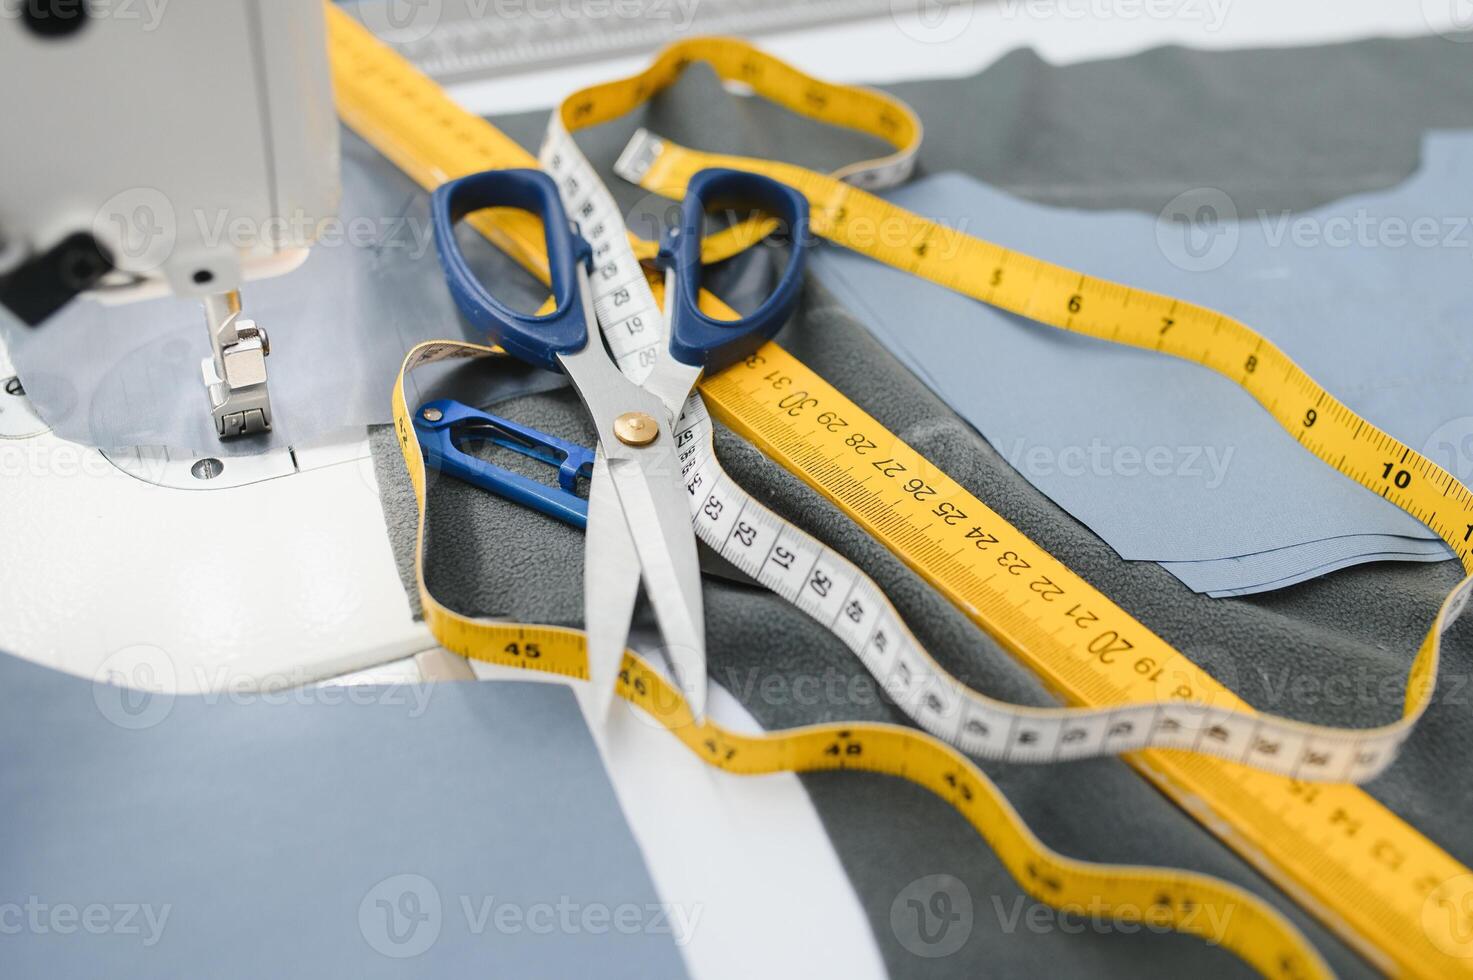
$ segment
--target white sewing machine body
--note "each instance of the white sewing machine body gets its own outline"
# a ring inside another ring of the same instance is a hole
[[[258,409],[261,426],[269,428],[264,359],[270,348],[263,331],[239,317],[233,293],[242,281],[286,272],[302,263],[323,222],[335,215],[339,194],[339,140],[326,57],[324,12],[318,4],[289,0],[165,4],[140,0],[136,4],[22,4],[0,22],[0,76],[14,96],[0,102],[0,130],[7,148],[0,191],[0,302],[21,320],[36,326],[76,293],[113,303],[168,293],[205,298],[215,354],[205,371],[218,421]],[[237,418],[234,425],[217,425],[223,436],[253,430]]]

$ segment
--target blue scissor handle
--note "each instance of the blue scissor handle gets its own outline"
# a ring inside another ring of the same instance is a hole
[[[452,399],[440,399],[423,404],[414,416],[413,426],[428,466],[579,528],[586,529],[588,502],[575,493],[578,477],[590,478],[594,459],[594,451],[531,428],[475,409]],[[461,451],[456,438],[473,434],[559,469],[559,486],[554,487],[517,474]]]
[[[675,269],[675,295],[667,299],[671,313],[670,351],[677,361],[714,370],[751,352],[773,336],[788,319],[798,298],[806,249],[809,243],[807,200],[795,190],[766,176],[725,168],[712,168],[699,171],[688,183],[678,226],[667,231],[657,260],[661,267]],[[705,213],[711,208],[757,208],[779,219],[791,237],[790,255],[778,286],[754,313],[737,320],[716,320],[701,312],[697,303],[702,279],[701,246]]]
[[[453,298],[464,315],[510,354],[523,361],[553,371],[561,371],[556,355],[581,350],[588,340],[588,328],[577,292],[576,266],[591,267],[592,250],[569,221],[552,177],[540,171],[529,169],[488,170],[450,181],[435,189],[431,201],[431,215],[437,252]],[[541,316],[519,313],[496,299],[471,272],[454,234],[454,225],[468,214],[487,207],[511,207],[537,214],[543,220],[555,311]]]

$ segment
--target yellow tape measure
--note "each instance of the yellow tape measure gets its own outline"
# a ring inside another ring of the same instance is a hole
[[[766,173],[802,191],[811,203],[813,232],[831,241],[991,305],[1063,330],[1171,355],[1215,370],[1248,391],[1300,444],[1335,469],[1387,499],[1437,532],[1473,575],[1473,492],[1453,475],[1362,418],[1330,394],[1274,344],[1238,320],[1198,305],[1093,277],[985,241],[920,217],[841,181],[787,164],[692,151],[642,132],[634,139],[623,170],[647,189],[678,198],[692,174],[715,165]],[[872,234],[876,227],[890,230],[886,235]]]
[[[530,156],[482,120],[461,112],[440,90],[330,7],[328,11],[337,94],[342,115],[356,130],[428,188],[453,175],[498,166],[530,166]],[[580,638],[573,631],[479,623],[459,617],[426,598],[427,619],[446,645],[467,655],[572,674],[582,673]],[[1269,973],[1314,972],[1321,968],[1313,954],[1294,950],[1298,942],[1291,928],[1265,909],[1249,918],[1245,935],[1223,942]],[[541,230],[534,218],[516,213],[476,216],[472,220],[492,239],[534,272],[545,275]],[[905,769],[905,752],[886,741],[863,745],[867,766],[917,779],[917,772]],[[740,49],[742,65],[777,64],[749,47],[733,42],[702,42],[717,50]],[[927,751],[965,762],[937,742],[901,729]],[[1184,879],[1176,872],[1135,871],[1160,885]],[[708,395],[717,410],[732,420],[743,416],[722,403],[713,383]],[[809,761],[801,754],[789,757],[782,768],[803,768]],[[1025,882],[1028,878],[1027,865],[1007,864]],[[947,795],[946,779],[939,783],[922,783]],[[1095,892],[1127,905],[1119,892]],[[1007,832],[1032,841],[1020,825]],[[823,753],[834,747],[829,728]],[[894,439],[876,427],[874,431],[884,439]],[[1006,809],[999,819],[1016,818]],[[1195,886],[1205,880],[1188,874]],[[1315,787],[1318,793],[1340,787]]]
[[[625,652],[616,692],[662,724],[707,764],[743,775],[852,769],[898,776],[925,787],[958,810],[974,827],[1025,891],[1051,906],[1153,925],[1196,935],[1230,950],[1268,976],[1288,978],[1329,977],[1328,968],[1292,925],[1257,896],[1215,878],[1186,871],[1082,862],[1059,855],[1036,838],[992,781],[960,753],[920,731],[886,724],[819,725],[752,736],[725,729],[708,718],[697,726],[679,690],[633,652]],[[417,502],[416,581],[428,626],[447,650],[483,661],[587,679],[584,635],[572,629],[471,619],[439,604],[425,585],[423,557],[427,474],[404,392],[405,377],[417,367],[443,360],[500,355],[497,349],[453,342],[428,342],[409,352],[392,392],[395,427]]]
[[[718,418],[832,500],[1036,670],[1049,686],[1074,705],[1130,704],[1184,694],[1215,708],[1252,709],[965,490],[781,348],[769,343],[753,358],[708,380],[701,389]],[[1301,782],[1200,755],[1151,749],[1125,758],[1321,918],[1351,930],[1372,962],[1410,975],[1464,973],[1473,963],[1448,957],[1466,946],[1455,931],[1473,893],[1473,878],[1463,866],[1361,790],[1351,785]],[[919,502],[898,481],[886,487],[873,477],[876,468],[922,475],[935,496]],[[792,419],[780,404],[787,391],[801,390],[814,411]],[[821,412],[833,412],[849,424],[839,433],[813,423]],[[937,500],[968,519],[949,528],[936,516]],[[1371,936],[1386,946],[1366,949]]]
[[[1331,466],[1401,507],[1437,532],[1473,572],[1473,493],[1444,470],[1358,416],[1329,394],[1275,345],[1240,322],[1194,304],[1112,283],[1011,251],[923,219],[843,182],[789,164],[697,152],[641,132],[623,156],[620,170],[649,190],[679,198],[690,176],[709,166],[735,167],[772,176],[802,191],[811,203],[813,231],[825,238],[974,298],[1058,328],[1165,353],[1212,368],[1247,389],[1302,444]],[[1362,791],[1342,786],[1304,787],[1289,780],[1198,757],[1152,751],[1130,760],[1174,798],[1224,832],[1224,838],[1380,964],[1411,973],[1473,972],[1472,947],[1458,938],[1473,933],[1473,879],[1468,870]],[[879,495],[856,479],[855,466],[814,466],[813,454],[844,460],[843,446],[822,429],[785,425],[776,394],[729,371],[702,388],[721,418],[830,497],[967,611],[1075,704],[1123,703],[1179,696],[1214,707],[1243,707],[1240,699],[1106,600],[1104,613],[1132,624],[1110,632],[1130,644],[1111,655],[1059,641],[1056,627],[1078,604],[1043,606],[1024,578],[997,577],[988,559],[951,557],[952,536],[937,534],[937,521],[902,495]],[[1438,611],[1409,671],[1404,714],[1413,719],[1423,713],[1434,691],[1441,634],[1467,601],[1473,578],[1455,588]],[[1017,561],[1046,569],[1052,582],[1093,590],[1030,541],[1011,550]],[[888,454],[904,465],[929,466],[918,454],[897,449]],[[795,376],[806,388],[823,384],[809,373]],[[901,521],[875,519],[882,510],[901,515]],[[973,498],[963,503],[998,520]],[[1161,689],[1162,675],[1180,692]],[[949,485],[938,500],[961,490]]]

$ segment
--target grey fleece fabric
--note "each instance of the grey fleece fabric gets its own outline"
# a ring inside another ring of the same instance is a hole
[[[1240,209],[1301,207],[1402,179],[1414,169],[1422,128],[1473,125],[1473,49],[1433,40],[1367,42],[1326,48],[1210,54],[1168,49],[1116,61],[1052,69],[1027,52],[1012,54],[976,78],[895,86],[927,122],[926,169],[963,169],[1041,200],[1155,211],[1184,188],[1208,184],[1231,189]],[[1440,600],[1459,577],[1455,565],[1360,567],[1260,598],[1218,600],[1195,595],[1153,563],[1129,563],[1026,483],[996,452],[907,372],[822,290],[810,285],[803,307],[778,340],[862,407],[1150,627],[1259,708],[1313,721],[1365,725],[1397,717],[1407,665]],[[1133,976],[1246,975],[1246,967],[1223,951],[1178,935],[1122,934],[1037,913],[970,828],[946,805],[898,779],[845,773],[808,776],[804,781],[866,909],[891,975],[941,977],[1024,974]],[[1342,975],[1368,975],[1369,967],[1120,761],[1105,759],[1043,767],[983,765],[1032,827],[1048,844],[1074,857],[1187,867],[1240,883],[1284,909]],[[838,719],[903,721],[837,640],[768,592],[706,580],[710,672],[769,729]],[[573,624],[580,621],[581,537],[553,521],[445,479],[430,488],[428,575],[439,599],[464,612]],[[880,583],[932,653],[959,677],[988,694],[1022,703],[1053,703],[1036,679],[837,509],[729,432],[720,431],[717,449],[725,469],[753,495],[850,557]],[[1466,684],[1473,662],[1473,626],[1464,621],[1449,633],[1439,697],[1396,765],[1367,790],[1463,862],[1473,861],[1472,792],[1459,756],[1473,737]],[[685,143],[830,166],[864,153],[851,137],[820,132],[756,101],[732,99],[698,71],[637,115],[580,136],[580,144],[605,172],[636,121]],[[925,959],[891,908],[910,881],[941,872],[961,879],[972,897],[972,928],[959,951]],[[391,538],[406,570],[413,537],[413,504],[393,439],[380,432],[375,455]],[[497,411],[566,436],[592,441],[569,392],[505,401]],[[535,114],[496,122],[527,145],[535,147],[545,117]],[[462,399],[492,401],[494,390],[470,384]],[[643,196],[608,178],[628,207]]]

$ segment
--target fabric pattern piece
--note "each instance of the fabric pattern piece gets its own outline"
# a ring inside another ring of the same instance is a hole
[[[571,691],[540,683],[443,682],[346,689],[313,687],[270,693],[173,696],[90,682],[0,653],[0,818],[7,830],[0,848],[0,909],[7,909],[0,973],[8,977],[87,976],[535,976],[685,977],[676,933],[699,925],[699,908],[662,906]],[[167,685],[166,652],[133,647],[114,655],[121,677]],[[83,928],[85,910],[100,903],[112,929]]]
[[[895,354],[985,435],[1018,471],[1131,559],[1159,559],[1198,591],[1228,592],[1296,581],[1311,572],[1378,555],[1432,561],[1452,554],[1419,521],[1312,458],[1237,386],[1203,367],[1044,327],[831,245],[815,255],[814,269]],[[1473,300],[1459,271],[1473,252],[1473,235],[1463,223],[1463,249],[1445,243],[1458,232],[1451,215],[1473,215],[1473,198],[1456,175],[1473,161],[1473,138],[1440,134],[1427,139],[1423,171],[1392,192],[1348,198],[1299,215],[1266,215],[1212,229],[1228,247],[1212,268],[1194,266],[1178,228],[1130,212],[1084,213],[1037,207],[960,175],[939,175],[896,189],[889,200],[956,228],[981,230],[991,241],[1080,270],[1207,305],[1255,325],[1361,414],[1434,457],[1450,430],[1473,432],[1473,333],[1460,326],[1473,320]],[[1352,229],[1386,238],[1345,242],[1339,235]],[[1396,344],[1385,341],[1390,323],[1399,324]],[[1215,559],[1237,559],[1228,565],[1203,566]],[[1186,228],[1192,241],[1206,229]],[[1348,535],[1376,535],[1356,543]]]

